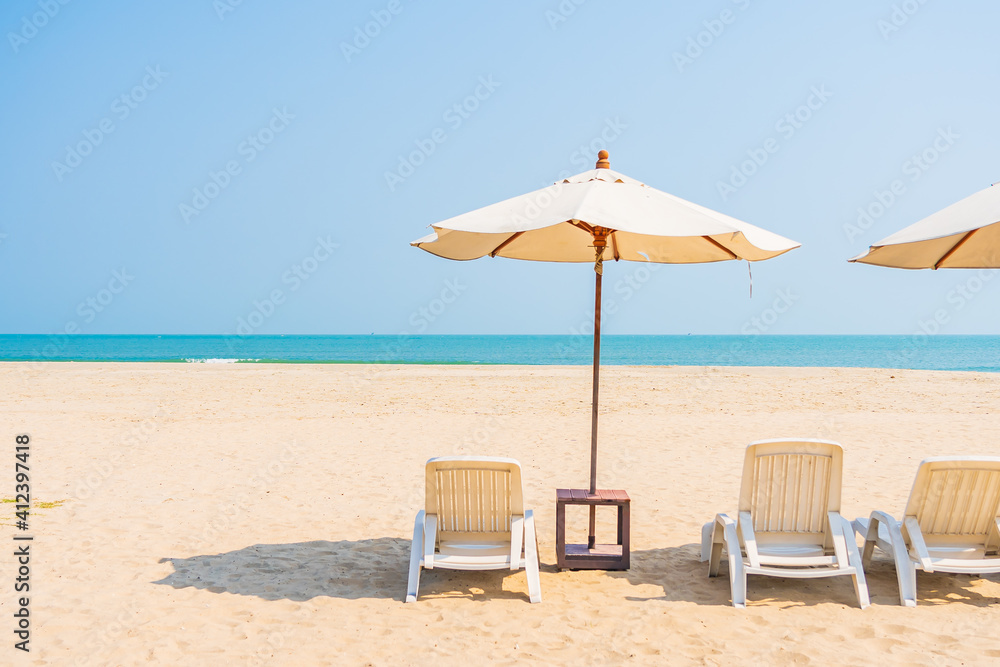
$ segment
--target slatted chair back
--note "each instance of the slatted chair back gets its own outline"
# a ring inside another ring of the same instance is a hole
[[[976,457],[954,458],[936,457],[924,460],[919,467],[904,514],[905,517],[915,517],[925,542],[931,548],[936,545],[981,545],[986,552],[996,551],[1000,544],[998,529],[1000,522],[1000,457]],[[907,529],[904,522],[903,530],[908,539]]]
[[[754,532],[758,542],[765,544],[769,542],[824,544],[827,548],[832,545],[829,533],[827,512],[840,512],[843,453],[840,445],[831,441],[790,439],[754,442],[747,447],[739,503],[739,512],[750,512]]]
[[[452,541],[495,542],[510,541],[512,516],[524,516],[520,465],[514,459],[471,457],[443,457],[429,460],[426,466],[426,493],[425,508],[427,515],[437,515],[438,544]]]

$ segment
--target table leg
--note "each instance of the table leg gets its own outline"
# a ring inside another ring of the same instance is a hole
[[[621,531],[620,542],[622,545],[622,567],[627,571],[630,567],[630,504],[626,503],[620,506],[620,516],[625,517],[620,529]]]
[[[617,544],[623,545],[623,516],[624,506],[621,504],[618,505],[617,520]]]
[[[589,507],[589,524],[588,545],[588,549],[594,549],[596,542],[596,506],[592,504]]]
[[[562,569],[566,568],[566,551],[565,528],[565,503],[557,501],[556,518],[556,542],[557,568]]]

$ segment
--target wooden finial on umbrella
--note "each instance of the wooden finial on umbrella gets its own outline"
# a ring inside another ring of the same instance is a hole
[[[597,169],[610,169],[609,154],[607,150],[601,150],[598,154],[598,160],[596,164]]]
[[[593,246],[595,249],[595,272],[599,275],[603,275],[603,254],[607,244],[607,238],[609,230],[598,226],[594,228],[593,235]],[[601,151],[605,153],[606,151]]]

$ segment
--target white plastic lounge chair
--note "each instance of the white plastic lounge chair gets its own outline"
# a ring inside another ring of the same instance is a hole
[[[753,574],[793,578],[808,578],[851,575],[861,608],[869,607],[869,597],[859,552],[850,523],[839,514],[840,506],[843,453],[839,443],[819,440],[786,439],[753,442],[747,447],[740,494],[738,521],[719,513],[713,522],[705,524],[702,531],[702,560],[710,561],[709,576],[718,576],[723,546],[727,551],[733,606],[746,608],[746,575]]]
[[[859,518],[854,521],[854,528],[864,539],[863,562],[868,563],[876,546],[893,556],[899,585],[901,606],[916,607],[916,571],[976,574],[1000,573],[1000,457],[927,458],[920,464],[902,520],[898,521],[885,512],[873,511],[868,519]]]
[[[430,459],[426,465],[426,490],[425,509],[418,512],[414,526],[406,602],[414,602],[417,597],[421,566],[426,569],[441,568],[463,570],[526,569],[531,603],[541,602],[539,569],[533,511],[524,509],[520,466],[516,459],[462,456]]]

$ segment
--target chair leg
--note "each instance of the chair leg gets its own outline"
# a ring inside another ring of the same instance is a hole
[[[730,577],[732,605],[737,608],[746,608],[747,575],[742,563],[742,558],[738,556],[735,563],[733,557],[730,555]]]
[[[862,610],[870,606],[870,599],[861,557],[851,522],[841,517],[845,536],[849,536],[846,542],[848,557],[848,563],[854,567],[855,573],[852,577],[857,597]]]
[[[724,514],[719,514],[715,518],[712,536],[712,547],[710,563],[710,576],[717,576],[721,560],[721,552],[724,543],[727,551],[732,603],[734,607],[745,608],[746,604],[747,576],[735,523],[732,519]]]
[[[904,552],[905,562],[901,565],[900,560],[903,559],[897,557],[896,562],[897,577],[899,585],[900,595],[900,605],[908,607],[916,607],[916,597],[917,593],[916,584],[916,567]]]
[[[420,510],[415,518],[413,537],[411,543],[411,552],[409,568],[407,592],[404,602],[415,602],[417,597],[418,591],[420,572],[420,563],[424,540],[423,535],[424,511]]]
[[[862,565],[866,566],[870,564],[878,538],[879,522],[877,518],[871,518],[867,520],[859,518],[853,522],[852,526],[856,532],[864,538],[864,545],[861,553],[862,559]]]
[[[712,545],[712,539],[714,522],[707,522],[702,526],[701,543],[701,552],[700,561],[703,562],[709,561],[711,557]]]
[[[865,578],[862,568],[858,567],[852,577],[857,598],[861,609],[865,609],[870,607],[870,600]]]
[[[711,534],[709,538],[710,542],[708,558],[709,564],[709,577],[714,577],[718,576],[721,563],[724,533],[724,528],[719,522],[712,522],[711,527]]]
[[[525,510],[524,520],[525,568],[528,581],[529,597],[530,603],[540,603],[542,599],[540,586],[539,563],[537,549],[536,535],[532,510]]]
[[[908,607],[916,607],[916,568],[910,557],[898,523],[886,522],[890,535],[892,553],[898,579],[900,598],[900,605]]]
[[[742,554],[734,521],[724,514],[718,514],[712,523],[711,542],[711,550],[709,556],[709,577],[718,576],[721,562],[722,549],[724,545],[729,558],[731,573],[734,566],[733,554],[736,556],[737,567],[742,570],[743,565]]]

